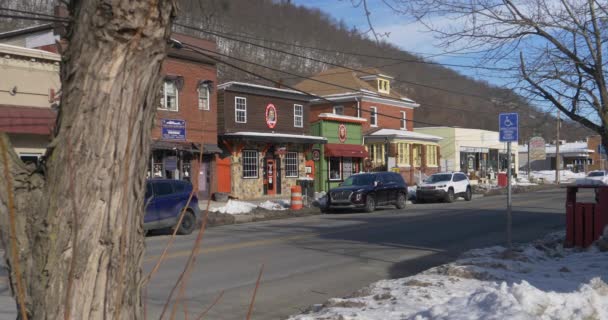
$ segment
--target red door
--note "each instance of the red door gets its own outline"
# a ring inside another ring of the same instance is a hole
[[[267,194],[270,195],[275,195],[276,193],[276,170],[275,163],[274,159],[267,159],[266,162],[266,174],[265,181],[267,189]]]
[[[217,182],[218,188],[218,192],[231,193],[231,158],[227,157],[223,159],[218,157],[216,161],[217,172],[217,176],[219,179]]]

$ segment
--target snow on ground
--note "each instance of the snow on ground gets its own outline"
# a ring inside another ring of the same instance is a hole
[[[227,214],[242,214],[251,212],[253,209],[257,208],[257,205],[252,203],[241,201],[230,199],[224,206],[210,209],[212,211]]]
[[[246,214],[259,207],[268,210],[285,210],[289,209],[290,205],[290,200],[267,200],[258,204],[250,202],[241,201],[230,199],[225,205],[211,208],[210,207],[210,211],[222,213],[227,214]]]
[[[541,179],[545,183],[555,183],[555,170],[544,170],[540,171],[531,171],[531,178],[536,180]],[[575,181],[577,179],[586,177],[584,172],[580,173],[575,173],[570,170],[560,170],[560,180],[562,183]]]
[[[471,319],[565,319],[608,319],[608,252],[601,252],[595,247],[586,250],[564,249],[561,245],[564,233],[548,235],[545,239],[526,245],[517,246],[509,253],[499,246],[473,250],[464,254],[462,258],[452,263],[436,267],[414,276],[400,279],[379,281],[347,298],[330,300],[322,306],[313,307],[312,313],[293,316],[289,320],[376,320]]]

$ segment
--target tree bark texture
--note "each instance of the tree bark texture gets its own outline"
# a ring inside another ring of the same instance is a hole
[[[62,100],[58,116],[56,133],[47,152],[46,165],[35,170],[25,167],[10,149],[7,153],[9,162],[0,161],[0,173],[8,167],[15,203],[14,234],[10,232],[9,191],[6,183],[0,183],[0,223],[13,292],[17,297],[16,263],[20,266],[26,307],[29,319],[141,319],[143,315],[141,296],[143,241],[143,207],[145,176],[150,150],[150,135],[160,87],[160,67],[166,53],[176,4],[171,0],[130,1],[112,0],[81,0],[70,3],[71,18],[61,70]],[[18,261],[12,257],[9,244],[12,237],[18,244]],[[8,144],[8,139],[3,135],[2,141]]]

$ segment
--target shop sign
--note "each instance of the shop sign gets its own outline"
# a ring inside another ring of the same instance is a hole
[[[478,147],[460,147],[460,151],[462,152],[473,153],[488,153],[489,151],[489,149],[488,148]]]
[[[347,137],[347,130],[345,125],[344,124],[340,124],[338,131],[338,137],[340,142],[343,143],[346,141]]]
[[[165,170],[169,171],[173,171],[177,169],[177,157],[175,156],[168,156],[163,159],[164,163],[164,166]]]
[[[530,161],[541,160],[545,160],[546,158],[546,147],[545,149],[546,144],[545,140],[541,137],[532,137],[529,142],[529,153]]]
[[[277,123],[277,119],[278,117],[276,107],[272,104],[268,104],[266,108],[265,114],[265,118],[267,126],[271,129],[275,128],[275,127]]]
[[[315,161],[319,161],[320,159],[320,149],[313,149],[312,152],[312,160]]]
[[[165,119],[161,119],[161,124],[162,140],[179,140],[183,141],[186,140],[186,120]]]

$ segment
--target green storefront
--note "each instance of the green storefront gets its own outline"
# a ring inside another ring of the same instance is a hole
[[[361,124],[367,121],[366,119],[325,113],[318,116],[319,120],[311,125],[311,134],[327,138],[327,144],[314,144],[312,152],[312,157],[314,164],[315,191],[327,191],[332,188],[337,186],[347,178],[353,174],[364,171],[363,160],[367,158],[368,154],[363,144]]]

